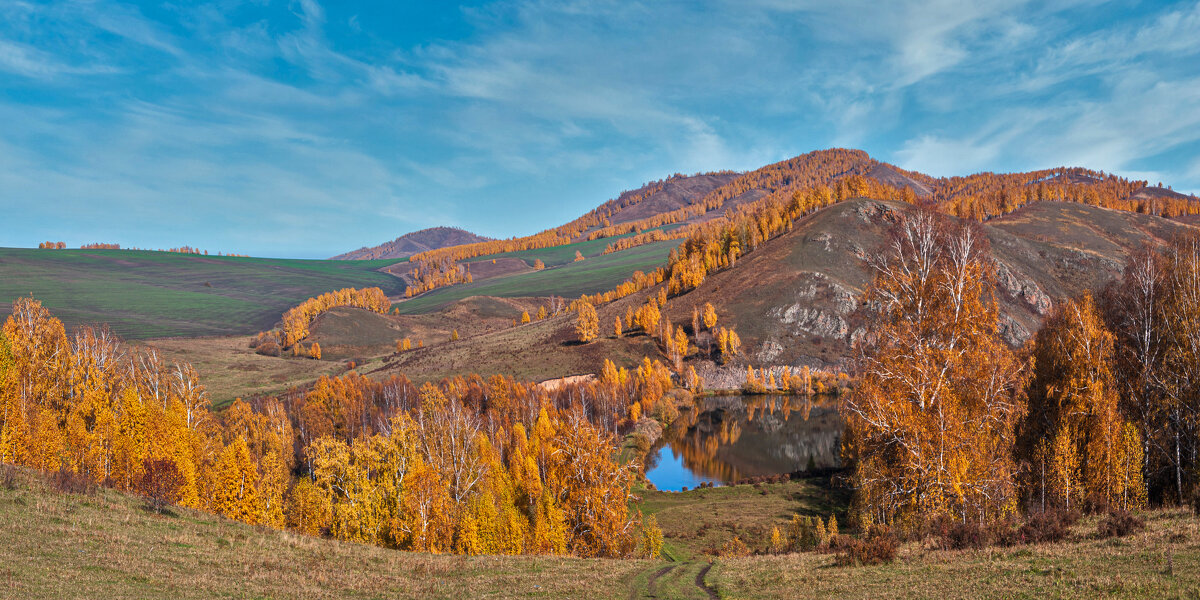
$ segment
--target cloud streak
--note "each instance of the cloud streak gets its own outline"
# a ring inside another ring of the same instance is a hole
[[[1081,2],[1029,3],[744,1],[712,0],[700,7],[668,2],[507,0],[469,9],[399,4],[246,1],[171,5],[96,0],[55,3],[10,2],[0,10],[0,115],[0,207],[20,216],[0,231],[0,244],[31,245],[46,238],[197,247],[268,255],[327,256],[426,226],[450,224],[505,238],[555,225],[643,182],[677,172],[751,168],[816,148],[850,144],[906,167],[943,175],[1079,164],[1126,174],[1160,176],[1180,189],[1200,190],[1200,59],[1200,3],[1152,8]]]

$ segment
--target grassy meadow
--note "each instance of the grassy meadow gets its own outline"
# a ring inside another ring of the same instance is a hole
[[[0,486],[0,597],[7,598],[369,598],[574,598],[597,600],[612,598],[943,598],[1195,598],[1200,587],[1200,519],[1180,510],[1145,511],[1146,529],[1124,538],[1098,539],[1095,516],[1079,521],[1066,541],[1054,544],[948,551],[917,543],[903,544],[895,564],[866,567],[837,567],[832,554],[804,553],[717,558],[703,553],[701,548],[736,531],[755,549],[763,544],[752,536],[790,518],[793,511],[817,515],[836,508],[826,482],[815,480],[665,493],[640,490],[634,508],[656,516],[667,538],[663,560],[443,556],[403,552],[250,526],[202,512],[175,508],[160,516],[139,498],[103,488],[89,495],[55,491],[36,472],[4,466],[16,474]]]
[[[535,258],[542,258],[548,268],[544,270],[503,276],[437,289],[396,305],[401,314],[420,314],[433,311],[452,303],[473,296],[518,297],[540,297],[556,295],[568,298],[610,290],[627,279],[637,270],[648,271],[664,265],[671,250],[679,245],[679,240],[659,242],[609,254],[585,255],[586,260],[573,262],[576,247],[598,243],[600,253],[607,243],[604,239],[546,249],[507,254],[496,257],[520,254],[531,264]],[[572,258],[557,266],[545,257],[564,255]]]
[[[32,294],[68,326],[106,323],[116,333],[130,340],[162,337],[246,334],[272,326],[284,311],[310,296],[345,287],[380,287],[390,294],[403,293],[403,284],[398,278],[376,270],[397,261],[324,261],[205,256],[149,251],[113,250],[46,250],[0,248],[0,316],[7,313],[12,299]]]

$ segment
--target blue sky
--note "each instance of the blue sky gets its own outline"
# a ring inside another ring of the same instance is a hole
[[[874,157],[935,175],[1082,165],[1200,192],[1200,4],[1191,3],[1087,2],[821,1],[741,0],[703,2],[566,0],[483,2],[456,6],[441,2],[268,1],[154,2],[0,0],[0,246],[32,246],[43,240],[118,242],[126,246],[159,247],[182,245],[265,256],[324,257],[432,225],[455,225],[498,238],[526,234],[565,222],[623,191],[676,172],[750,169],[811,150],[835,146],[862,148]]]

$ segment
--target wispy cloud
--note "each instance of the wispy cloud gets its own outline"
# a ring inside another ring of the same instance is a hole
[[[507,0],[470,8],[414,3],[220,1],[163,5],[112,0],[0,2],[0,162],[0,204],[24,207],[0,234],[0,243],[27,245],[58,233],[93,240],[121,234],[128,244],[189,244],[264,254],[329,255],[425,226],[456,223],[497,237],[535,231],[590,209],[620,191],[674,172],[751,168],[816,148],[852,144],[903,166],[940,174],[1081,164],[1136,176],[1159,176],[1183,189],[1200,189],[1200,110],[1199,3],[1154,8],[1097,2],[819,2],[815,0],[710,0],[699,6],[666,2]]]

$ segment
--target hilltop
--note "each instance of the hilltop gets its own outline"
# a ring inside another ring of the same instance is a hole
[[[386,259],[402,259],[434,249],[480,242],[492,240],[455,227],[434,227],[408,233],[393,240],[373,247],[365,247],[332,257],[331,260],[363,260]]]

